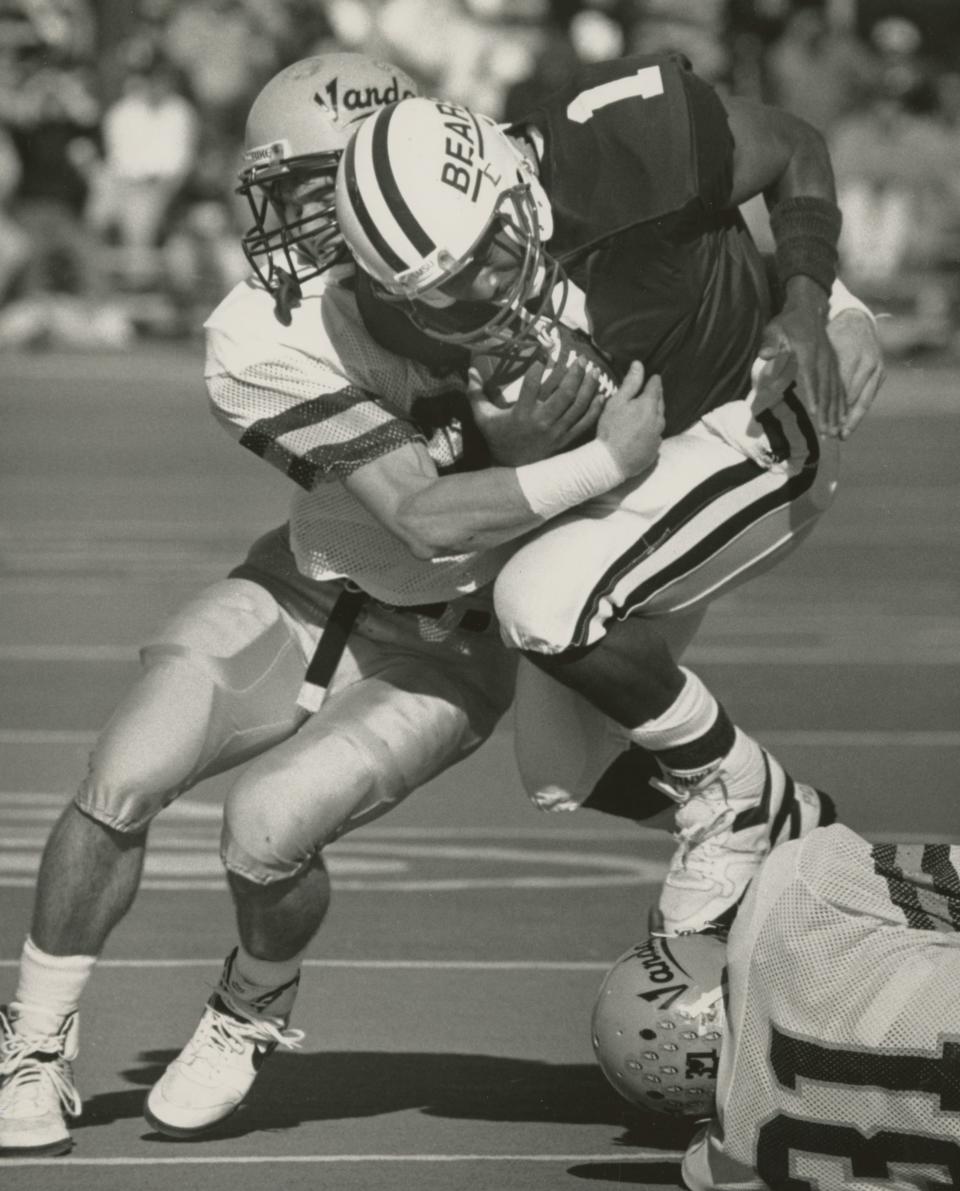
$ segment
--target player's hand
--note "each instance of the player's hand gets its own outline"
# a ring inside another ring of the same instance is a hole
[[[791,383],[796,382],[797,370],[795,357],[790,349],[784,349],[775,354],[757,358],[754,362],[751,374],[753,393],[750,401],[751,407],[755,415],[761,411],[771,408],[782,401],[784,393]]]
[[[789,299],[782,311],[771,320],[764,329],[758,354],[761,360],[772,361],[791,355],[795,361],[799,394],[814,420],[820,433],[836,437],[840,435],[842,419],[845,411],[844,390],[836,355],[828,335],[822,311],[811,303],[799,302],[791,303]]]
[[[579,360],[564,369],[551,368],[544,377],[544,365],[536,362],[525,373],[516,402],[508,406],[497,405],[486,393],[479,373],[474,367],[469,370],[467,392],[476,422],[497,464],[514,467],[541,460],[568,448],[587,436],[595,427],[603,405],[603,398],[596,371]]]
[[[596,437],[603,441],[626,475],[637,475],[652,466],[656,459],[662,439],[665,422],[662,383],[659,376],[652,376],[647,381],[642,364],[634,362],[616,393],[607,400],[598,420]]]
[[[882,349],[873,320],[856,308],[840,311],[827,325],[827,333],[836,354],[844,393],[844,409],[840,425],[840,439],[845,440],[849,438],[871,406],[885,379]]]

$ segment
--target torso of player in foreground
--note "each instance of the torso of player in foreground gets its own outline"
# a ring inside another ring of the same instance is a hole
[[[423,441],[441,473],[486,463],[463,396],[463,378],[453,373],[438,375],[372,341],[357,307],[352,267],[339,266],[305,283],[302,299],[287,327],[275,318],[271,296],[251,280],[237,285],[208,319],[205,376],[215,416],[241,444],[278,468],[298,485],[290,511],[290,540],[299,570],[310,580],[347,576],[370,594],[389,603],[412,604],[446,600],[478,589],[492,580],[510,552],[510,548],[420,560],[354,498],[341,481],[359,467],[411,441]]]

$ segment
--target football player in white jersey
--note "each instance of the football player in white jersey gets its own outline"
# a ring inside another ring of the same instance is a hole
[[[880,379],[880,366],[849,406],[827,322],[832,314],[851,336],[876,345],[870,317],[835,282],[838,212],[830,164],[820,134],[785,112],[719,97],[676,55],[661,55],[588,65],[519,125],[507,130],[459,105],[412,97],[373,116],[351,139],[338,173],[337,211],[346,240],[378,293],[430,336],[467,354],[506,417],[516,375],[533,361],[552,363],[585,333],[608,358],[613,380],[633,357],[663,377],[666,436],[654,468],[576,509],[557,515],[563,485],[524,475],[529,502],[550,523],[512,555],[496,581],[496,609],[503,633],[537,668],[575,693],[570,740],[637,744],[660,761],[660,790],[676,803],[677,848],[660,899],[664,929],[671,934],[700,930],[730,912],[772,843],[830,821],[831,807],[816,790],[794,782],[773,757],[733,724],[699,677],[676,663],[710,599],[783,557],[809,532],[834,495],[838,442],[862,415]],[[743,224],[737,205],[762,192],[771,196],[777,272],[786,300],[777,316],[761,254]],[[579,796],[546,773],[543,803],[571,806]],[[540,682],[529,701],[560,715],[555,684]],[[523,728],[516,734],[523,764],[535,765]],[[499,413],[480,401],[491,437]],[[611,732],[584,701],[620,726]],[[798,400],[795,381],[809,397],[810,411]]]
[[[206,374],[214,413],[244,446],[284,471],[298,485],[289,525],[256,543],[244,565],[181,609],[142,649],[143,673],[97,741],[87,778],[50,836],[41,867],[31,934],[24,948],[16,993],[3,1025],[0,1153],[61,1154],[72,1145],[64,1116],[80,1111],[69,1065],[76,1053],[78,1001],[103,943],[136,895],[149,822],[162,807],[206,776],[256,758],[229,793],[222,847],[239,913],[240,941],[190,1043],[149,1096],[148,1115],[157,1128],[186,1137],[228,1116],[249,1088],[262,1056],[299,1038],[288,1026],[302,951],[322,920],[330,896],[321,853],[325,843],[378,814],[483,741],[510,700],[514,667],[492,624],[489,584],[517,535],[540,523],[522,492],[537,480],[556,483],[559,466],[459,471],[488,462],[463,410],[462,379],[439,362],[427,369],[379,348],[368,335],[375,308],[363,310],[330,215],[333,168],[354,120],[410,92],[410,81],[390,67],[347,54],[296,64],[267,86],[251,113],[243,187],[254,208],[254,225],[244,242],[257,279],[236,289],[209,319]],[[566,453],[560,466],[570,505],[650,463],[662,419],[657,383],[635,401],[641,378],[635,373],[604,410],[595,442]],[[531,390],[511,413],[511,434],[533,460],[578,440],[597,423],[596,378],[575,367],[562,375],[544,403]]]
[[[754,879],[731,927],[727,944],[708,934],[674,940],[654,937],[623,955],[606,976],[595,1006],[592,1025],[594,1049],[607,1078],[624,1097],[650,1112],[708,1119],[688,1147],[683,1163],[683,1178],[690,1191],[832,1190],[907,1191],[960,1186],[960,847],[944,844],[871,844],[840,824],[773,850]]]
[[[178,610],[141,649],[142,673],[100,735],[80,789],[55,826],[43,853],[29,937],[24,945],[15,996],[0,1022],[0,1155],[65,1154],[72,1145],[66,1118],[81,1111],[71,1066],[77,1052],[79,999],[105,941],[136,896],[151,819],[180,794],[214,773],[251,761],[228,792],[221,850],[236,906],[239,938],[193,1037],[148,1095],[148,1121],[171,1136],[189,1137],[229,1116],[249,1089],[263,1058],[279,1045],[297,1046],[301,1035],[288,1027],[304,951],[330,904],[323,846],[384,812],[484,741],[512,700],[515,658],[499,641],[489,587],[516,537],[538,525],[515,468],[493,467],[464,416],[463,378],[398,357],[372,341],[355,297],[352,265],[332,221],[336,162],[355,122],[414,90],[401,71],[350,53],[303,60],[282,71],[262,90],[249,115],[242,189],[250,198],[255,223],[243,242],[256,275],[229,294],[208,320],[206,378],[214,414],[244,446],[285,472],[297,486],[289,524],[256,542],[242,566]],[[565,454],[589,492],[601,491],[649,465],[658,448],[662,419],[659,385],[635,371],[598,417],[590,415],[596,381],[574,368],[554,388],[552,447],[561,447],[596,423],[597,440]]]

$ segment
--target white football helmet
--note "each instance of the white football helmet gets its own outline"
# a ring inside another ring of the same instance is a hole
[[[720,1052],[724,1028],[723,980],[726,952],[725,943],[715,935],[697,934],[668,938],[654,936],[623,954],[605,976],[592,1015],[592,1042],[597,1059],[610,1084],[627,1100],[650,1111],[685,1117],[705,1117],[713,1114]]]
[[[278,315],[299,299],[299,283],[348,258],[335,220],[333,188],[338,161],[356,125],[373,111],[419,92],[415,82],[396,67],[355,53],[331,53],[298,60],[278,73],[262,89],[249,111],[238,193],[247,197],[254,223],[242,238],[243,251],[259,279],[278,301]],[[329,190],[310,196],[309,214],[298,218],[289,198],[292,187],[312,181],[327,182]]]
[[[406,304],[408,314],[428,335],[488,355],[513,355],[525,349],[529,356],[549,347],[548,328],[558,320],[567,288],[558,267],[542,248],[552,233],[552,214],[547,197],[527,156],[492,120],[459,105],[425,98],[410,98],[378,113],[352,137],[337,175],[336,215],[349,248],[382,296]],[[480,264],[494,241],[517,260],[509,285],[492,302],[455,300],[442,288],[470,266]]]

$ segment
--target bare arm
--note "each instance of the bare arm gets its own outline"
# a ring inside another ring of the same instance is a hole
[[[833,170],[825,140],[815,128],[786,111],[740,98],[729,97],[724,102],[735,143],[732,201],[738,205],[762,193],[771,212],[782,200],[796,198],[817,198],[836,205],[836,190]],[[830,291],[818,285],[807,275],[798,273],[788,279],[785,288],[785,304],[809,308],[825,321]]]
[[[727,112],[729,125],[735,141],[732,203],[737,205],[763,193],[770,208],[783,198],[802,195],[819,197],[835,203],[836,195],[833,171],[825,140],[815,128],[786,111],[737,97],[725,97],[722,101]]]
[[[766,361],[789,353],[796,361],[800,393],[817,420],[820,432],[840,436],[845,414],[843,385],[835,354],[826,331],[830,288],[834,277],[839,220],[833,172],[826,144],[819,132],[804,121],[784,111],[738,98],[724,100],[735,143],[732,200],[736,205],[762,193],[771,212],[771,225],[777,250],[778,270],[784,291],[784,306],[765,328],[759,354]],[[793,204],[789,226],[777,216]],[[796,200],[807,204],[808,212],[798,216]],[[803,253],[796,252],[806,237]]]
[[[465,474],[440,476],[422,443],[410,442],[357,469],[343,481],[348,490],[419,559],[472,551],[499,545],[540,526],[547,519],[615,487],[626,478],[646,470],[656,459],[663,428],[662,386],[656,376],[644,385],[643,369],[634,364],[618,393],[609,398],[599,419],[596,440],[548,459],[516,467],[496,467]]]
[[[524,498],[514,468],[497,467],[471,473],[441,477],[422,444],[412,442],[354,471],[343,484],[383,524],[400,538],[415,557],[428,558],[450,553],[463,553],[498,545],[534,528],[541,522]]]

